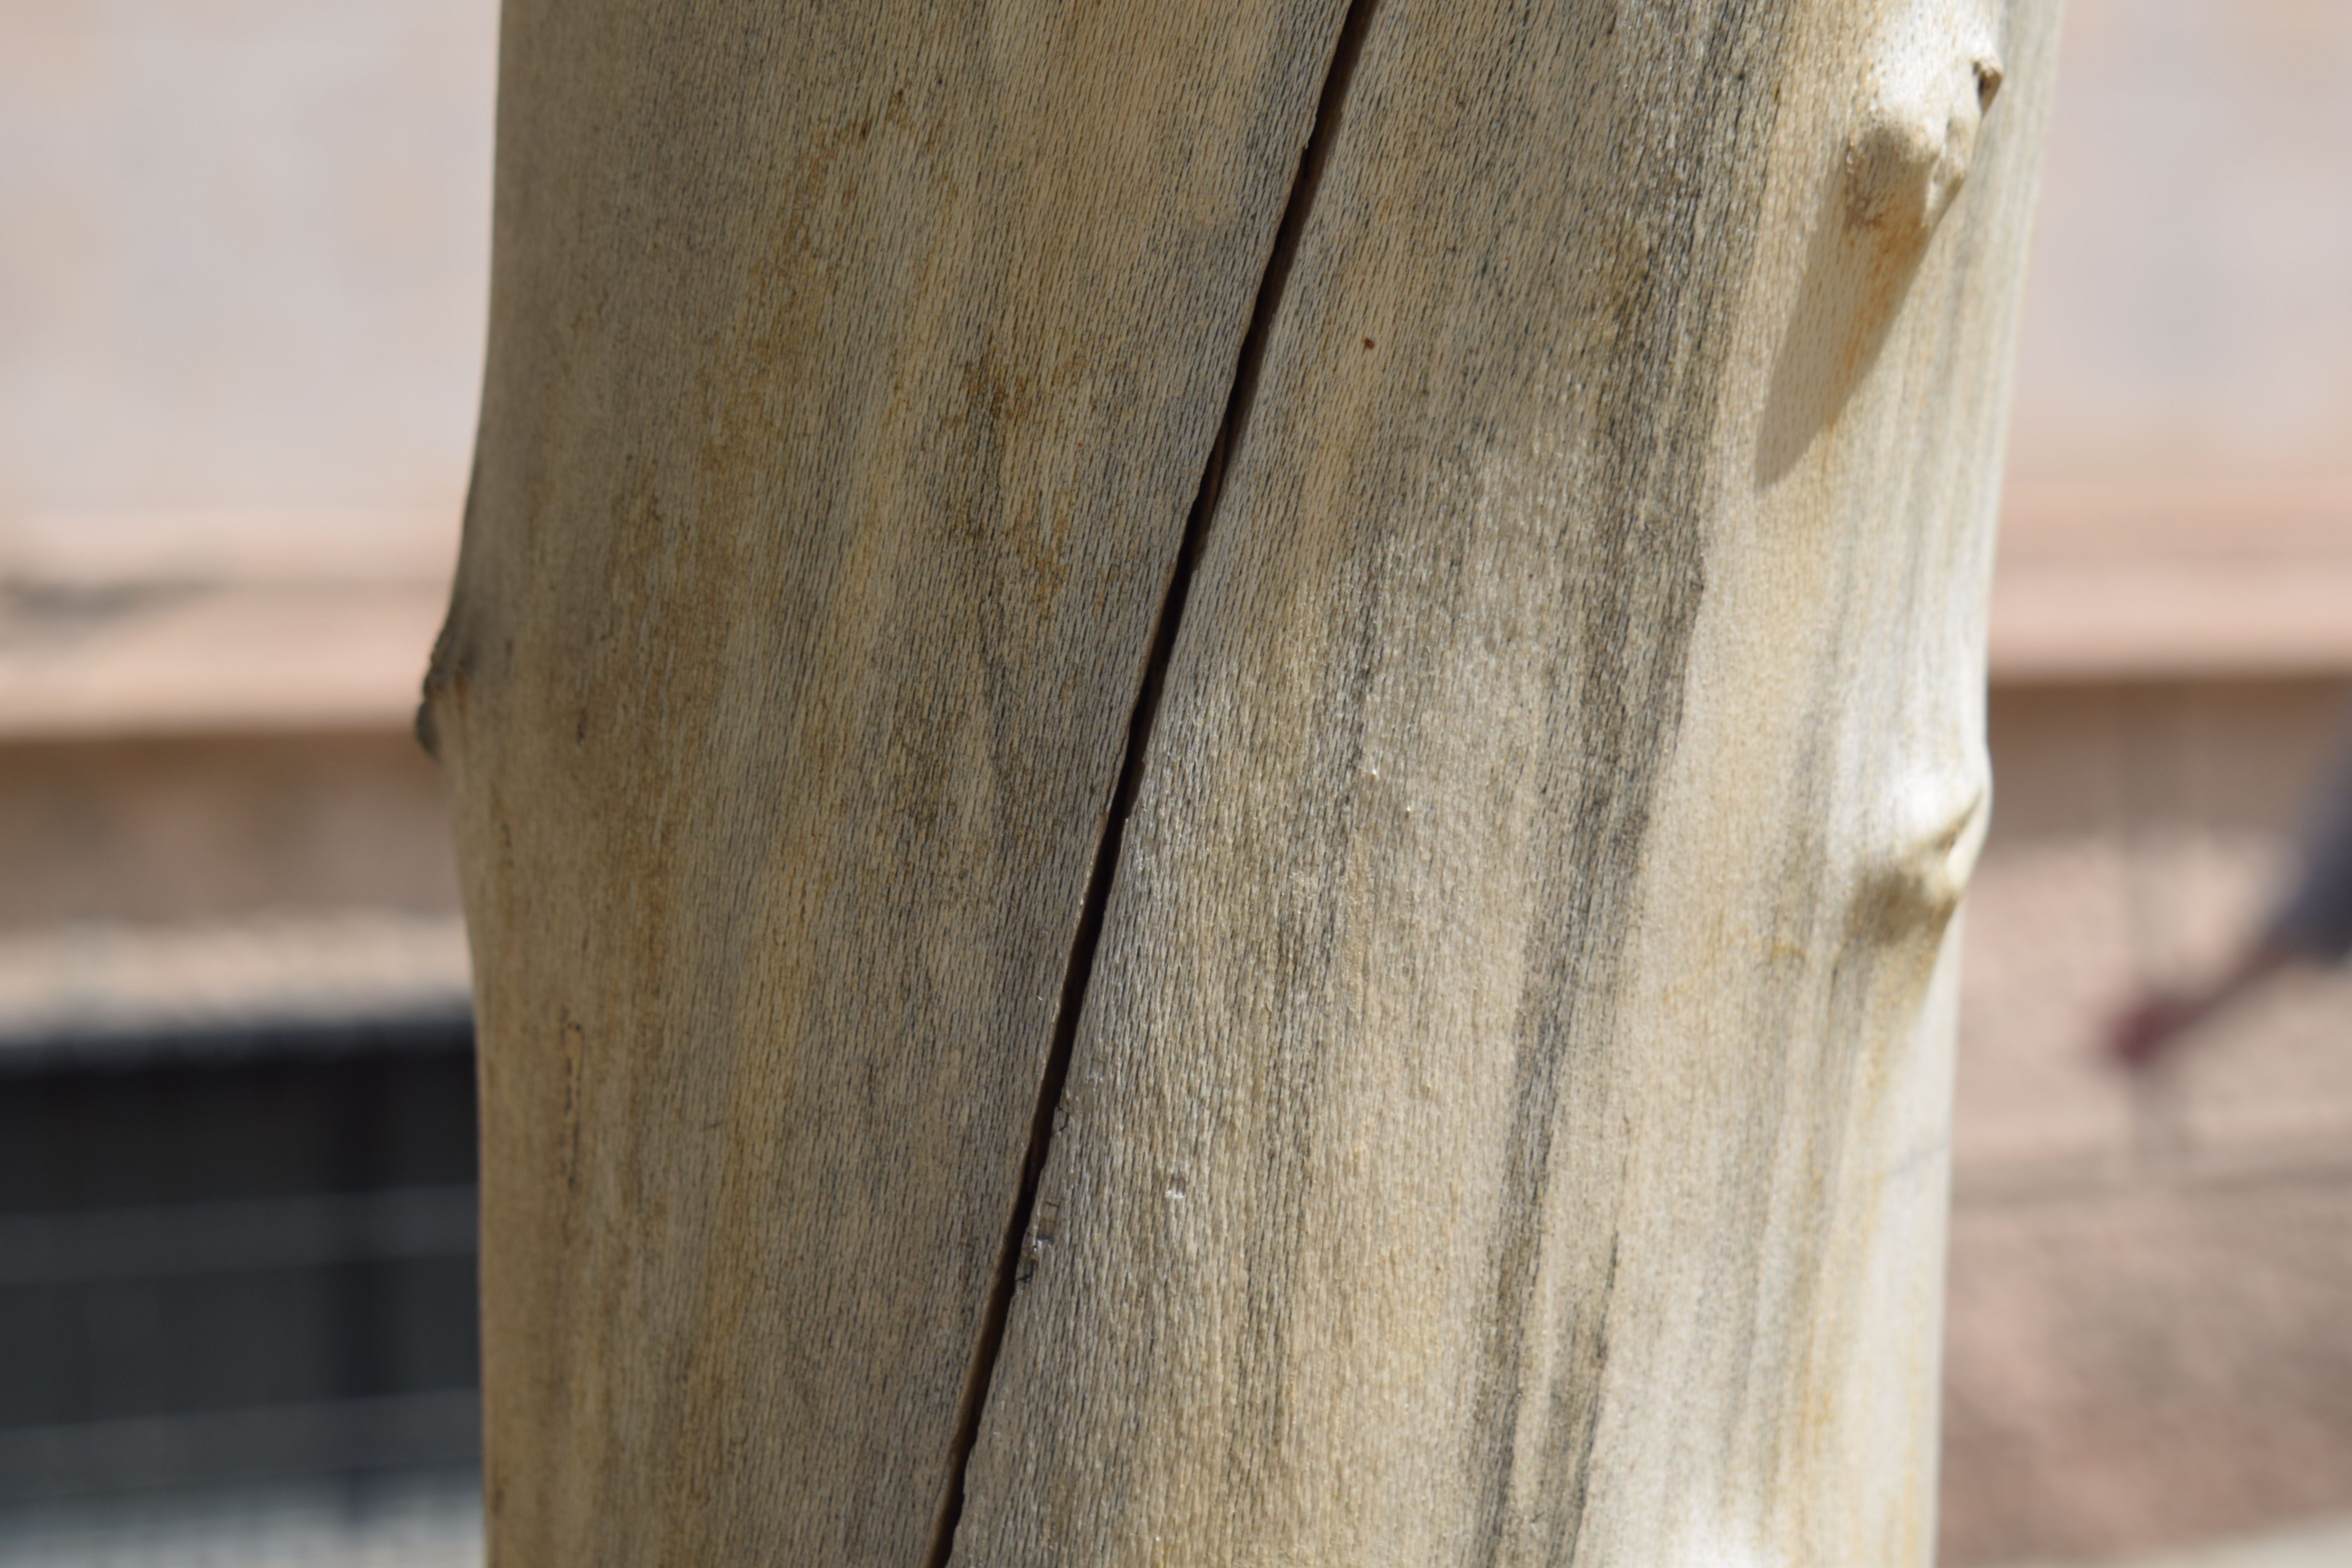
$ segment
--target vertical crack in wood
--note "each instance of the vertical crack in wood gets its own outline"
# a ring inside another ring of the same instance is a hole
[[[1234,453],[1254,405],[1268,338],[1339,122],[1345,100],[1378,0],[1350,0],[1335,43],[1313,121],[1249,318],[1224,408],[1157,620],[1117,780],[1078,920],[1012,1215],[1007,1226],[949,1456],[949,1478],[926,1568],[944,1568],[950,1559],[964,1502],[965,1477],[1005,1332],[1020,1263],[1066,1083],[1129,816],[1139,795],[1150,737],[1190,587]]]

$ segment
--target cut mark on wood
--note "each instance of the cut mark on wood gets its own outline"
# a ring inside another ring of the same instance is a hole
[[[1227,400],[1155,625],[1116,784],[1076,926],[1013,1208],[1007,1226],[950,1450],[949,1478],[926,1568],[947,1568],[963,1507],[966,1473],[1003,1343],[1015,1287],[1030,1279],[1045,1258],[1025,1246],[1066,1081],[1129,816],[1139,795],[1150,738],[1190,588],[1234,454],[1254,404],[1268,338],[1339,122],[1345,100],[1378,0],[1349,0],[1317,106],[1316,114],[1245,329]]]

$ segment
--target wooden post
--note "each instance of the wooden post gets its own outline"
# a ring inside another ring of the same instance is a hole
[[[488,1521],[498,1563],[1923,1564],[1929,1561],[1957,906],[1986,816],[1981,635],[2009,354],[2056,16],[2042,0],[1315,0],[792,6],[742,0],[508,0],[488,385],[459,581],[420,718],[457,811],[480,1005]]]

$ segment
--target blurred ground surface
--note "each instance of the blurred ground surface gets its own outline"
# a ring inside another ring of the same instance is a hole
[[[2199,1547],[2123,1559],[2102,1559],[2100,1568],[2342,1568],[2352,1562],[2352,1515],[2338,1515],[2302,1521],[2252,1536],[2215,1542]],[[2013,1568],[2080,1568],[2049,1560]]]
[[[2305,795],[2342,731],[2348,688],[2338,680],[1996,689],[1990,714],[1997,801],[1993,829],[1968,902],[1948,1325],[1943,1495],[1944,1561],[1955,1564],[2105,1552],[2230,1535],[2276,1520],[2352,1507],[2352,975],[2310,975],[2279,985],[2194,1041],[2169,1072],[2134,1082],[2093,1056],[2104,1021],[2137,985],[2204,972],[2259,920],[2285,874]]]
[[[359,1490],[345,1487],[272,1490],[55,1508],[0,1518],[0,1560],[14,1568],[478,1568],[484,1561],[478,1489],[470,1473],[390,1480]]]

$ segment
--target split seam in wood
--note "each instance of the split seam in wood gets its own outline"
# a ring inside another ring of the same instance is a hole
[[[1190,588],[1222,490],[1228,466],[1250,416],[1270,332],[1341,117],[1343,106],[1378,0],[1349,0],[1312,124],[1244,332],[1232,385],[1155,626],[1114,792],[1082,904],[1011,1219],[1005,1232],[950,1454],[949,1479],[926,1568],[947,1568],[962,1510],[965,1476],[1002,1346],[1020,1265],[1060,1107],[1129,816],[1138,796],[1150,741]]]

